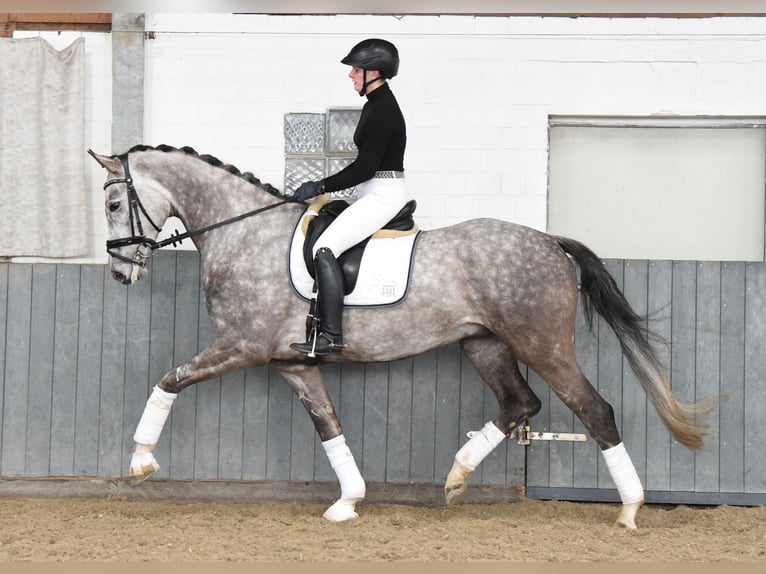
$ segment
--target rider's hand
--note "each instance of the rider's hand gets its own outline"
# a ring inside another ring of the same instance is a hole
[[[307,181],[300,185],[293,195],[293,200],[297,202],[303,202],[316,196],[324,193],[324,181]]]

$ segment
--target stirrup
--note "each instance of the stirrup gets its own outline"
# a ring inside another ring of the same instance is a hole
[[[342,338],[330,339],[325,333],[320,332],[317,337],[303,343],[294,343],[290,345],[291,348],[298,351],[306,354],[310,357],[332,355],[341,355],[344,347],[342,342]]]

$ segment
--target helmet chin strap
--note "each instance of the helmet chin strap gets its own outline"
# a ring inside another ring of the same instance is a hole
[[[368,86],[380,80],[380,81],[384,82],[385,80],[383,77],[379,76],[367,82],[367,70],[363,68],[363,83],[361,91],[359,93],[360,97],[366,96]]]

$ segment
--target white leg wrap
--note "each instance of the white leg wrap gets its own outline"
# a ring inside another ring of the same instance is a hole
[[[341,487],[341,498],[352,498],[356,499],[365,497],[366,488],[364,480],[359,471],[352,454],[346,443],[344,435],[339,436],[322,443],[331,465],[337,476]]]
[[[608,469],[617,489],[623,504],[632,504],[644,501],[644,491],[634,466],[622,442],[620,444],[602,451]]]
[[[147,401],[146,407],[138,425],[133,438],[136,443],[153,447],[157,444],[158,440],[171,409],[172,405],[178,394],[170,393],[164,391],[157,386],[155,386],[151,395]]]
[[[322,443],[331,465],[337,476],[341,487],[341,498],[332,505],[324,514],[324,518],[335,522],[344,521],[358,516],[355,510],[355,504],[365,496],[366,490],[365,482],[360,473],[351,452],[346,443],[344,435],[340,435]]]
[[[472,471],[474,471],[485,457],[489,455],[506,437],[504,433],[498,429],[492,421],[488,421],[480,431],[475,432],[466,444],[456,453],[455,458],[459,463]]]

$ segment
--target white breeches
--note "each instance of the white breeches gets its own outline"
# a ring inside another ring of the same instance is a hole
[[[314,257],[320,248],[325,247],[330,249],[336,258],[344,252],[379,230],[386,224],[403,208],[407,201],[407,191],[404,179],[371,179],[357,186],[358,199],[342,212],[317,240],[313,249]]]

